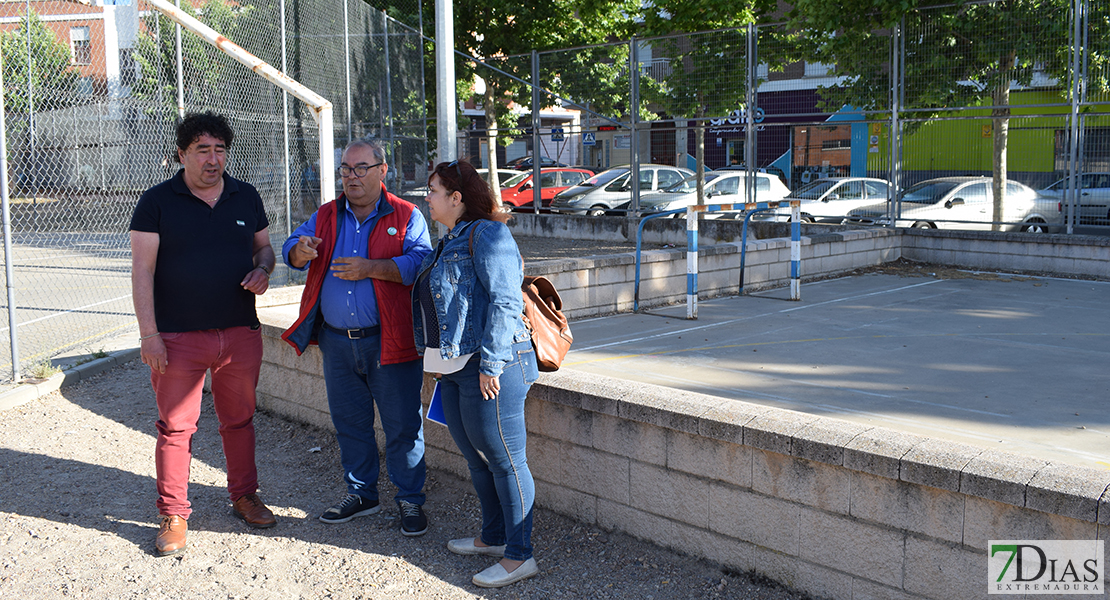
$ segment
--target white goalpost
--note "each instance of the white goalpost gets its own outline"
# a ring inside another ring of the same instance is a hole
[[[319,153],[320,201],[321,205],[333,199],[335,184],[333,111],[332,103],[308,88],[226,38],[208,26],[187,14],[166,0],[146,0],[158,11],[219,49],[230,57],[299,99],[312,109],[313,116],[319,128]]]

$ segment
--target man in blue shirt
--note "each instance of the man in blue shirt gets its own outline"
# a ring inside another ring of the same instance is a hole
[[[421,262],[431,249],[426,221],[415,206],[387,192],[382,182],[388,169],[381,146],[361,139],[346,147],[339,170],[345,192],[336,201],[325,204],[286,240],[281,251],[287,266],[308,272],[299,318],[283,337],[301,353],[310,343],[318,343],[323,355],[323,369],[332,421],[336,429],[348,495],[318,517],[325,523],[341,523],[380,511],[377,486],[379,466],[374,427],[374,407],[376,403],[386,437],[386,465],[391,480],[396,486],[402,533],[410,537],[425,534],[428,520],[423,510],[425,469],[420,392],[424,374],[412,333],[411,289]]]

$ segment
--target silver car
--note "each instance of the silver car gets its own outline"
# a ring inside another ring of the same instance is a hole
[[[591,216],[601,216],[611,211],[624,208],[631,204],[631,189],[630,166],[620,166],[601,172],[581,184],[562,191],[555,196],[550,207],[552,212],[566,214],[583,214]],[[640,193],[645,193],[666,188],[678,183],[694,173],[688,169],[666,165],[646,164],[639,167]]]
[[[720,171],[705,173],[704,194],[705,202],[715,204],[734,204],[747,202],[746,172],[738,170]],[[692,176],[661,192],[644,196],[641,202],[641,208],[646,212],[660,212],[680,209],[697,203],[696,176]],[[777,177],[767,173],[755,173],[755,201],[760,202],[778,201],[791,192]],[[705,218],[720,218],[722,213],[706,214]],[[727,216],[736,216],[730,212]]]
[[[851,210],[881,202],[886,202],[891,194],[890,183],[883,179],[860,177],[830,177],[813,181],[793,191],[782,200],[800,200],[800,217],[802,222],[840,224]],[[768,212],[758,213],[752,217],[753,220],[768,221],[790,221],[790,208],[780,208]]]
[[[901,214],[895,225],[928,228],[987,230],[991,229],[993,209],[992,179],[987,177],[946,177],[924,181],[909,188],[901,194]],[[1024,231],[1041,233],[1059,230],[1062,220],[1058,201],[1040,196],[1036,191],[1020,183],[1008,179],[1003,207],[1002,231]],[[886,202],[852,210],[844,220],[843,224],[891,224]]]
[[[1079,183],[1079,199],[1078,212],[1079,222],[1083,224],[1102,225],[1110,225],[1110,173],[1102,172],[1095,173],[1085,173],[1080,176]],[[1060,180],[1040,191],[1041,195],[1062,202],[1066,201],[1069,182],[1071,177]]]

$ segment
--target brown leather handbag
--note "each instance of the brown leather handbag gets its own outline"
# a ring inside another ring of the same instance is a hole
[[[531,335],[532,344],[536,355],[538,370],[542,372],[550,372],[558,370],[572,343],[573,339],[567,319],[561,311],[562,305],[561,298],[551,282],[543,276],[524,276],[522,284],[522,293],[524,304],[522,318]],[[473,238],[476,227],[471,226],[468,238],[470,254],[473,258]]]
[[[530,332],[539,370],[547,372],[557,371],[570,348],[573,340],[569,325],[565,316],[561,311],[562,304],[560,296],[550,281],[541,276],[530,277],[526,276],[523,281],[522,288],[524,302],[523,319]]]

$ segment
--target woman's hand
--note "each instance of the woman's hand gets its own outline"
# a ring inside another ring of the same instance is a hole
[[[479,373],[479,377],[481,390],[484,399],[489,400],[494,399],[499,392],[500,387],[498,376],[489,376],[483,373]]]

